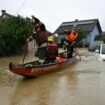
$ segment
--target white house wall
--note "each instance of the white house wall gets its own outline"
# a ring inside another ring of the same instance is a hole
[[[35,41],[33,40],[31,41],[29,41],[28,44],[28,53],[32,54],[35,53],[36,47]]]

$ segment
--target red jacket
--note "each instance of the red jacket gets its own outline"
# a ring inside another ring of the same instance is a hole
[[[58,55],[58,48],[57,44],[53,42],[54,43],[49,43],[48,46],[48,58],[55,57]]]
[[[40,31],[35,34],[33,34],[34,39],[35,39],[38,46],[42,45],[43,43],[47,43],[48,36],[47,32],[41,31]]]

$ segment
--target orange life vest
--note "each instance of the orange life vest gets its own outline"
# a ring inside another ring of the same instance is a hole
[[[64,60],[64,58],[60,57],[56,57],[56,61],[61,62],[65,61]]]
[[[78,35],[79,34],[75,33],[77,34],[71,33],[70,34],[66,36],[66,40],[73,41],[75,41],[77,39]]]

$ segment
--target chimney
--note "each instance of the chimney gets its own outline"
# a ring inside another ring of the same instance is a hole
[[[78,19],[75,19],[75,22],[78,22]]]
[[[6,10],[1,10],[3,16],[6,12]]]

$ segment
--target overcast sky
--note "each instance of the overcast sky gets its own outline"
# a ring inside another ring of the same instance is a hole
[[[46,26],[47,30],[54,32],[62,22],[70,21],[74,21],[76,19],[81,20],[92,19],[96,19],[98,18],[99,20],[103,31],[105,31],[105,0],[0,0],[0,10],[6,10],[7,12],[8,13],[14,15],[18,15],[18,14],[22,16],[27,17],[25,16],[31,17],[31,15],[34,15],[42,21]],[[1,12],[0,14],[1,16]]]

